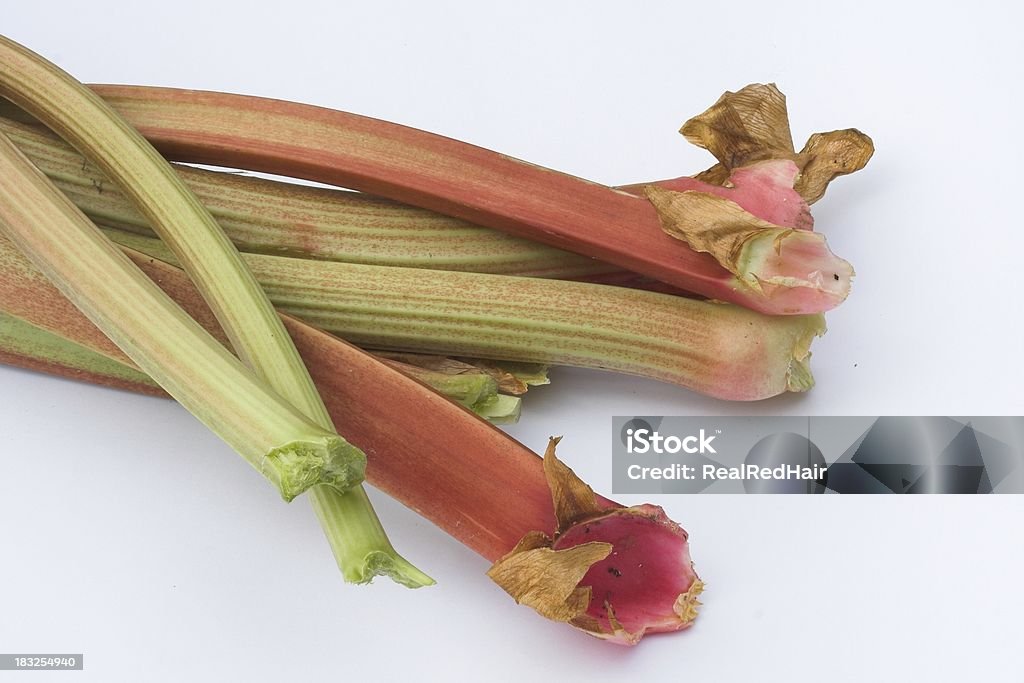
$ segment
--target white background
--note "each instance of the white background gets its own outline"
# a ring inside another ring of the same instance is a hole
[[[815,209],[818,228],[859,271],[851,298],[828,317],[830,333],[813,347],[817,386],[810,394],[733,406],[658,383],[586,371],[557,370],[553,385],[529,394],[522,423],[508,431],[536,450],[550,433],[566,436],[560,454],[601,491],[610,488],[610,419],[616,414],[1024,414],[1021,304],[1020,129],[1022,56],[1019,12],[993,3],[684,3],[380,3],[116,3],[92,0],[84,3],[17,3],[4,9],[2,30],[86,81],[138,83],[235,91],[303,101],[373,115],[463,139],[547,166],[611,184],[694,173],[710,164],[710,157],[675,134],[680,124],[729,90],[753,81],[776,81],[788,96],[797,147],[814,131],[856,126],[872,136],[878,151],[866,171],[837,181]],[[694,561],[708,584],[703,615],[688,633],[649,638],[631,651],[592,640],[516,606],[484,576],[485,562],[406,509],[378,494],[377,507],[401,550],[439,580],[436,588],[410,592],[381,581],[368,588],[343,585],[306,502],[285,506],[259,477],[176,405],[0,367],[0,652],[85,652],[88,670],[74,674],[7,674],[6,678],[112,681],[247,680],[548,680],[567,673],[579,680],[1019,680],[1023,497],[662,497],[655,499],[690,530]]]

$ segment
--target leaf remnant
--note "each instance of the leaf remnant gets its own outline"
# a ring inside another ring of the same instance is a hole
[[[613,550],[610,543],[592,542],[557,551],[550,547],[551,539],[539,532],[531,532],[511,552],[500,560],[489,570],[488,575],[521,604],[529,606],[545,617],[556,621],[569,622],[584,614],[590,603],[592,591],[590,587],[578,585],[593,564],[606,558]]]
[[[873,142],[867,135],[853,128],[813,134],[798,154],[795,150],[789,124],[785,95],[773,84],[750,84],[736,92],[727,92],[705,112],[687,121],[680,130],[688,141],[711,152],[719,163],[695,177],[699,180],[718,185],[726,185],[733,170],[760,161],[772,159],[788,159],[794,161],[801,170],[794,187],[810,205],[823,196],[828,185],[834,178],[854,172],[864,167],[874,152]]]
[[[601,514],[603,510],[597,504],[595,494],[591,487],[584,482],[567,466],[555,457],[555,450],[562,437],[551,437],[544,456],[544,470],[548,485],[551,491],[557,523],[557,533],[561,533],[578,522]]]

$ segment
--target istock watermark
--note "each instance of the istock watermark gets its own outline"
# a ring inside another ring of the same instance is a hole
[[[681,452],[692,454],[699,453],[717,453],[712,444],[717,435],[708,436],[704,429],[700,429],[698,434],[681,437],[670,435],[666,437],[656,431],[644,428],[637,429],[627,428],[625,432],[627,437],[627,452],[634,454],[645,454],[651,452],[659,454],[673,454]]]
[[[613,418],[612,464],[614,493],[799,493],[806,494],[865,493],[888,494],[939,493],[1024,493],[1024,417],[687,417],[637,416]]]

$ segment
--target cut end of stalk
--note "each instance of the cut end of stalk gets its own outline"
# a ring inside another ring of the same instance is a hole
[[[762,400],[787,392],[807,391],[815,385],[810,369],[810,346],[815,338],[824,334],[826,330],[823,315],[779,316],[766,316],[731,305],[717,304],[723,308],[717,314],[723,323],[709,342],[709,347],[717,349],[715,360],[709,364],[709,373],[701,378],[701,384],[696,387],[705,393],[725,400],[740,401]]]
[[[754,289],[761,292],[767,300],[774,303],[774,313],[793,313],[832,310],[848,297],[855,272],[851,264],[830,252],[823,234],[806,231],[779,229],[761,231],[748,239],[742,247],[739,276]]]
[[[496,562],[487,574],[520,604],[528,605],[547,618],[571,624],[593,636],[624,645],[635,645],[645,634],[681,630],[693,624],[703,586],[692,567],[686,532],[657,506],[611,507],[602,504],[590,488],[554,456],[557,439],[552,437],[543,462],[556,513],[557,527],[553,538],[540,531],[528,532],[512,551]]]
[[[436,581],[395,552],[386,552],[379,550],[374,550],[367,554],[362,561],[355,566],[343,568],[344,577],[347,582],[357,584],[364,584],[371,583],[376,576],[385,576],[399,584],[408,588],[413,589],[435,585]]]
[[[580,583],[591,588],[592,598],[586,611],[569,623],[592,635],[618,644],[635,645],[645,634],[677,631],[690,627],[697,617],[698,596],[703,590],[703,584],[695,573],[690,557],[686,532],[666,516],[661,507],[650,505],[641,505],[611,511],[575,525],[559,536],[553,547],[557,552],[584,543],[604,542],[611,546],[613,552],[591,566]]]
[[[328,535],[336,562],[346,582],[357,584],[369,583],[377,576],[386,576],[398,583],[410,588],[432,585],[434,581],[398,554],[388,539],[363,487],[357,487],[344,494],[328,486],[317,486],[310,491],[310,499],[315,512]]]
[[[678,192],[651,185],[645,188],[645,194],[655,207],[666,233],[685,242],[696,251],[708,253],[723,267],[737,278],[737,287],[749,291],[749,305],[759,311],[771,314],[797,314],[822,312],[835,307],[847,298],[854,273],[851,265],[831,252],[822,234],[805,230],[782,227],[757,217],[732,200],[715,194],[690,190]]]
[[[278,489],[283,499],[289,502],[312,486],[324,484],[343,492],[362,483],[365,476],[366,459],[364,453],[340,437],[327,435],[289,443],[274,449],[265,455],[260,470]]]

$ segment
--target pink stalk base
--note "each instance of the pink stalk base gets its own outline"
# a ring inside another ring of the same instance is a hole
[[[729,178],[731,187],[713,185],[688,176],[673,179],[625,186],[619,188],[642,197],[645,185],[654,184],[662,188],[679,192],[694,191],[712,194],[731,200],[756,217],[778,226],[803,230],[813,230],[813,221],[808,204],[793,187],[800,170],[792,160],[780,159],[759,162],[733,170]]]
[[[592,587],[592,598],[586,614],[597,622],[601,632],[599,636],[621,644],[636,644],[645,633],[669,632],[689,627],[696,615],[697,597],[703,586],[692,567],[685,530],[668,518],[659,506],[642,505],[636,507],[616,509],[602,516],[579,523],[559,535],[552,546],[556,550],[562,550],[590,542],[607,542],[613,547],[610,554],[590,567],[579,584]]]

